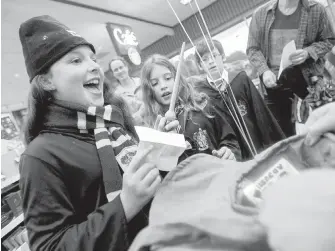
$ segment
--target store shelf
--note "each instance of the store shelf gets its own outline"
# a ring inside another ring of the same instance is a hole
[[[18,175],[12,176],[14,177],[9,178],[2,182],[1,183],[1,190],[2,194],[5,190],[9,190],[6,188],[8,188],[16,182],[19,181],[20,177],[19,173]]]
[[[2,238],[6,235],[11,231],[16,228],[19,224],[23,222],[24,216],[23,218],[23,214],[20,215],[12,220],[11,222],[2,229],[1,230],[1,238]]]

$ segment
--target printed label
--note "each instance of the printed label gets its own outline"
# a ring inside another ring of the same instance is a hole
[[[282,158],[274,165],[265,171],[263,175],[254,182],[245,188],[243,191],[246,197],[252,201],[256,203],[261,199],[262,199],[262,192],[267,188],[276,182],[281,178],[290,175],[295,175],[299,174],[298,170],[289,162],[286,159]]]

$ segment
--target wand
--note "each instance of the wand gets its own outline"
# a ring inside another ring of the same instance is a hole
[[[181,73],[181,68],[184,60],[185,42],[183,42],[181,49],[180,57],[180,61],[178,65],[176,74],[175,79],[173,90],[170,103],[169,110],[166,112],[165,117],[168,120],[166,121],[171,121],[176,119],[175,110],[175,104],[178,96],[179,90],[180,77]]]

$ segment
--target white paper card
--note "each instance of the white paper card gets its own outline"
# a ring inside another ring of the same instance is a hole
[[[278,76],[278,80],[279,79],[282,72],[285,69],[292,64],[291,60],[289,59],[290,55],[296,51],[296,45],[294,40],[293,40],[288,43],[287,43],[283,49],[280,65]]]
[[[149,157],[152,162],[156,163],[158,169],[164,171],[171,171],[177,164],[179,156],[184,152],[186,148],[186,144],[185,139],[183,134],[161,132],[157,130],[145,127],[137,126],[135,128],[140,140],[138,147],[138,151],[142,151],[146,149],[152,145],[153,149],[148,157]]]

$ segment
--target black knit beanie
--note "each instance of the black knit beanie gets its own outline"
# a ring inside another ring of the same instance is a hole
[[[81,45],[87,45],[95,54],[95,49],[93,45],[89,43],[83,38],[70,29],[53,18],[45,15],[32,18],[28,20],[20,25],[19,34],[22,46],[27,72],[31,82],[36,75],[45,73],[54,63],[74,48]]]

